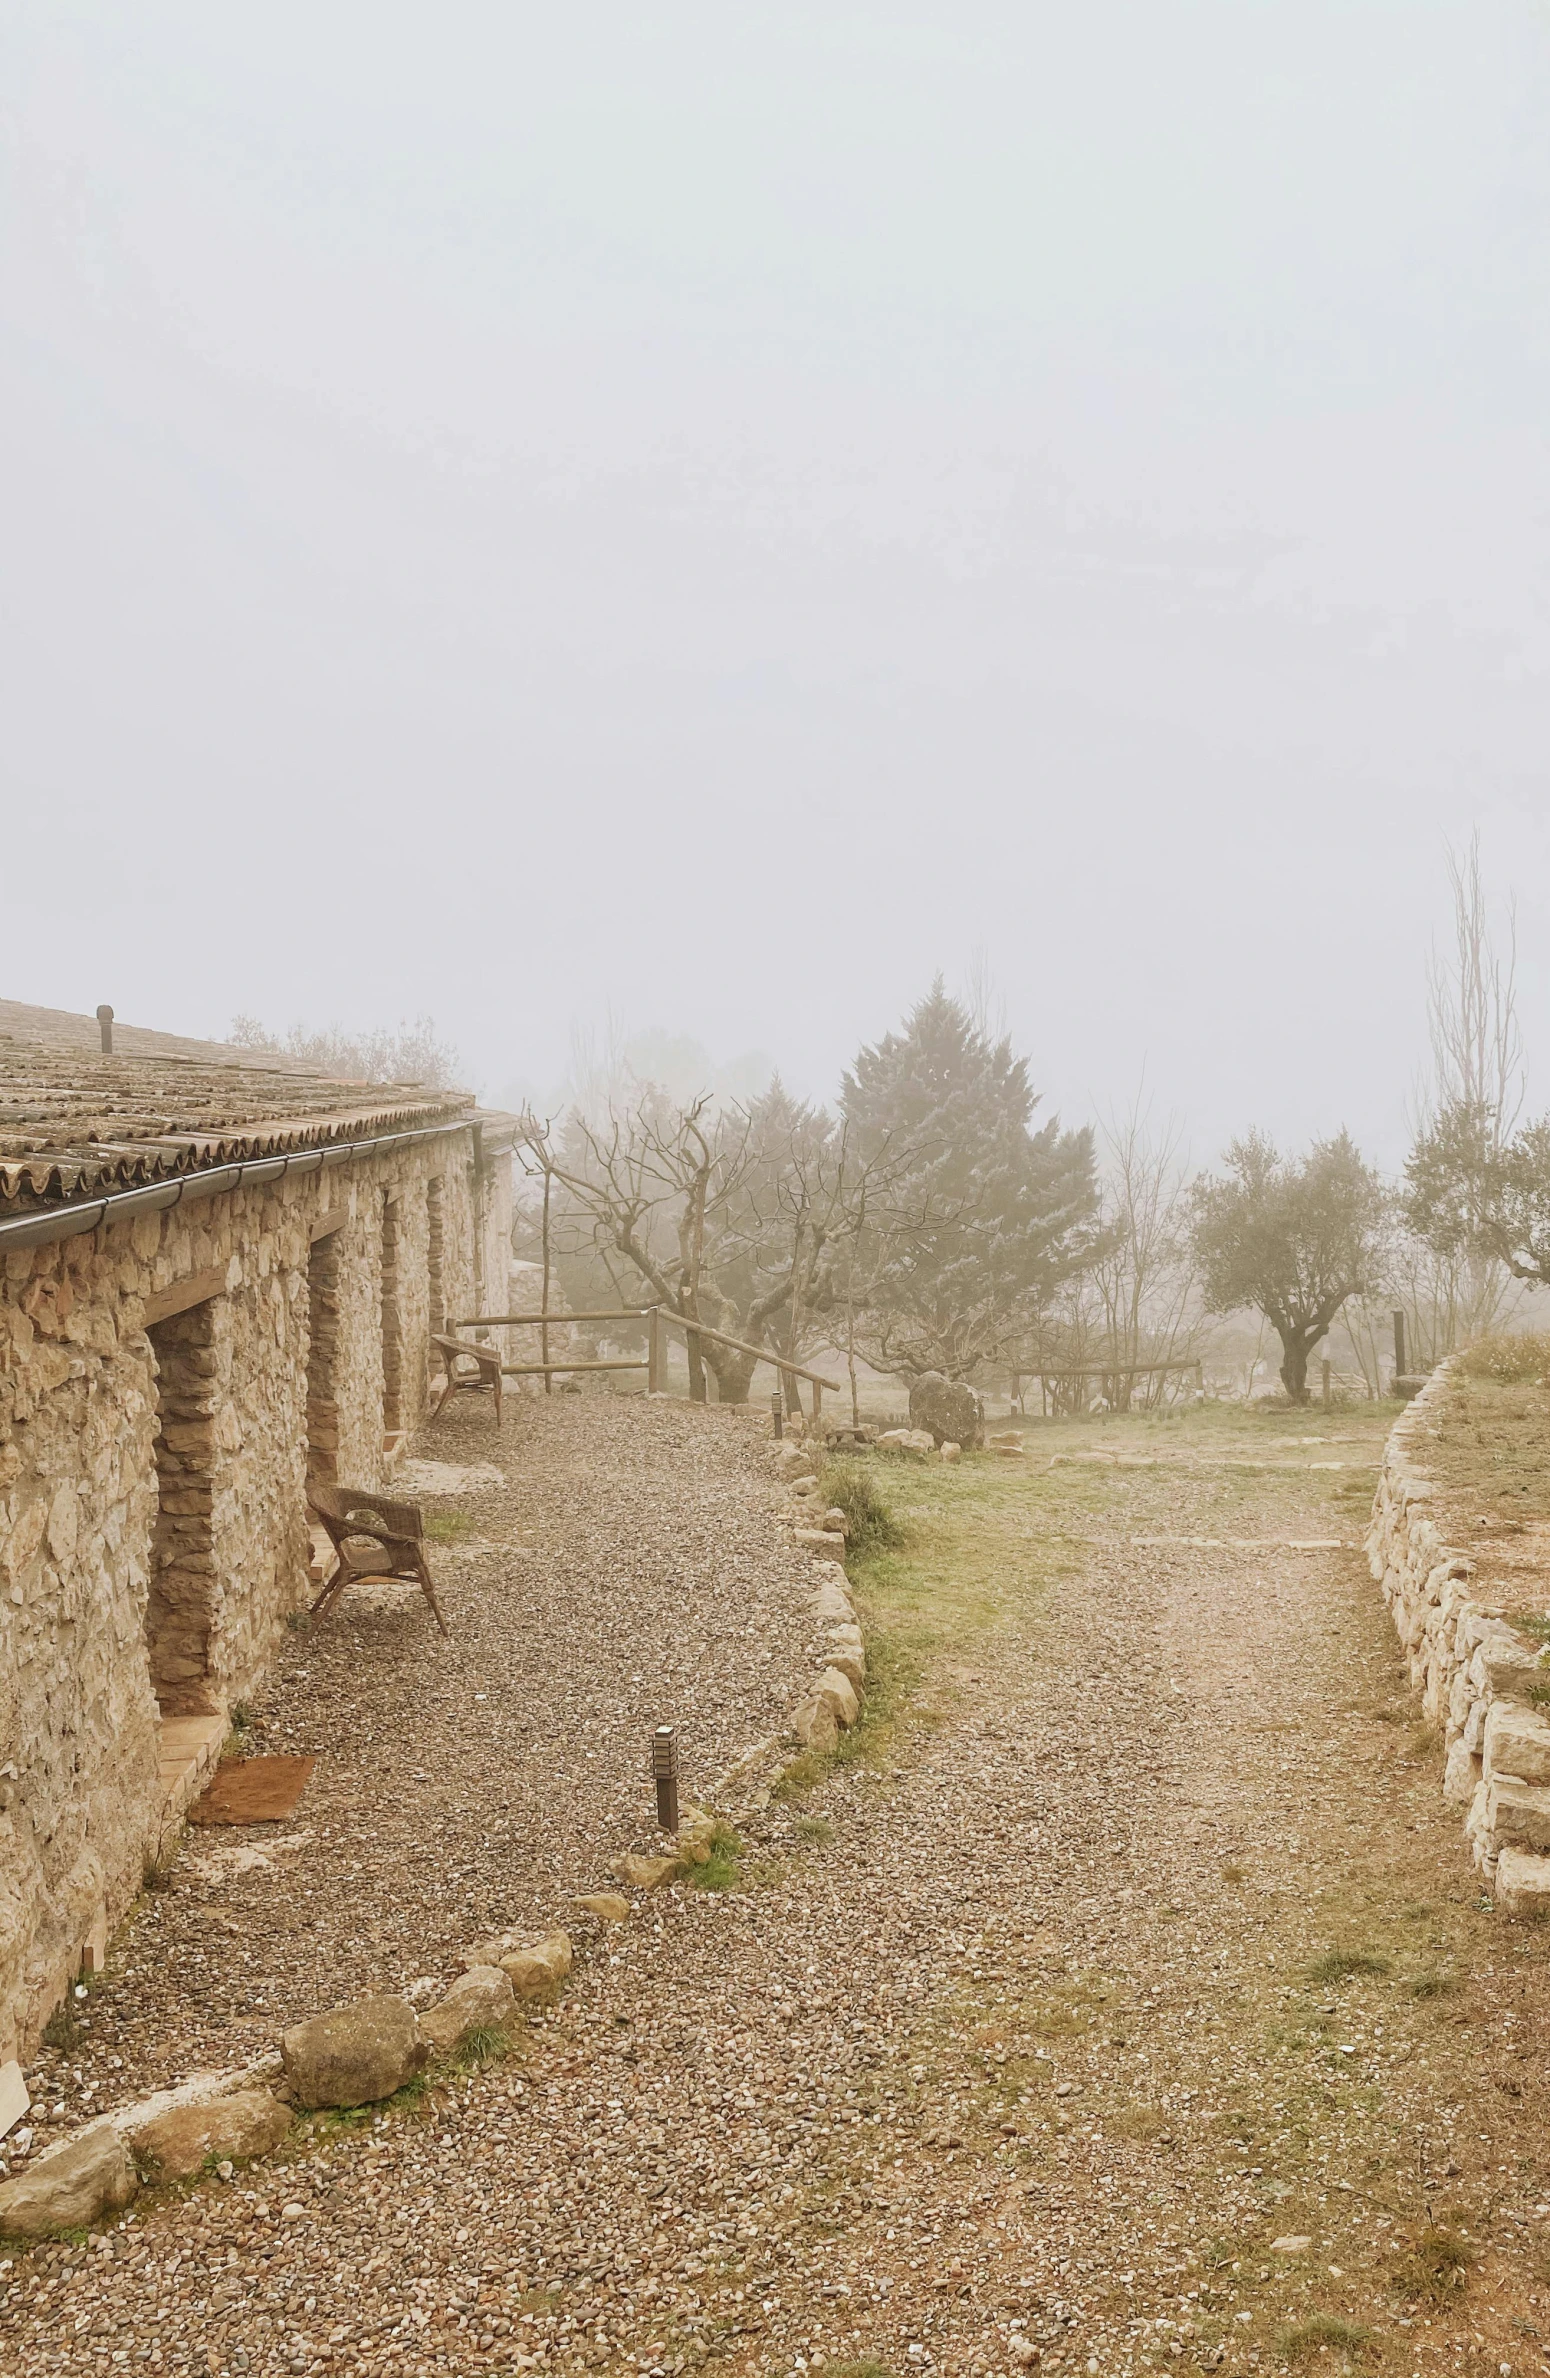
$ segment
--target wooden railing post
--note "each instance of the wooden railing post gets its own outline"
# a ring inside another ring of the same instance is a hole
[[[648,1394],[665,1393],[665,1333],[660,1310],[654,1306],[650,1312],[648,1347]]]

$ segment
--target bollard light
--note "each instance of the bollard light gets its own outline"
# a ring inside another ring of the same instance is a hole
[[[773,1434],[778,1441],[784,1436],[784,1411],[782,1394],[778,1389],[771,1397],[771,1406]]]
[[[652,1769],[656,1791],[658,1823],[663,1830],[676,1834],[679,1826],[676,1728],[669,1723],[655,1728],[652,1744]]]

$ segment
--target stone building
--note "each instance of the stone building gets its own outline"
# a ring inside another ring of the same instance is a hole
[[[231,1706],[255,1687],[288,1616],[314,1594],[305,1492],[308,1475],[379,1487],[428,1400],[432,1331],[505,1297],[511,1221],[510,1121],[480,1114],[464,1093],[328,1081],[283,1060],[117,1027],[107,1054],[94,1020],[0,1003],[0,2063],[27,2050],[84,1961],[93,1963],[218,1752]]]

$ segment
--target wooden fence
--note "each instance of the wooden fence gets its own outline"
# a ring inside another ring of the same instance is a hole
[[[840,1392],[840,1383],[803,1366],[666,1307],[652,1307],[560,1313],[547,1312],[454,1318],[446,1325],[452,1332],[507,1327],[534,1328],[540,1332],[541,1359],[535,1363],[502,1363],[502,1376],[551,1376],[587,1372],[647,1371],[647,1393],[666,1392],[668,1327],[682,1329],[686,1343],[704,1338],[744,1354],[777,1370],[783,1385],[798,1378],[809,1382],[813,1392],[813,1418],[819,1418],[822,1391]],[[648,1353],[643,1357],[549,1359],[549,1334],[554,1327],[624,1321],[648,1324]]]

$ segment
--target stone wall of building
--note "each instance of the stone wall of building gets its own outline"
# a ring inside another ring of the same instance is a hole
[[[5,1253],[0,1288],[0,2061],[27,2047],[71,1980],[93,1927],[122,1917],[162,1834],[156,1727],[164,1715],[225,1711],[257,1685],[288,1615],[310,1594],[307,1469],[367,1485],[384,1484],[384,1346],[394,1349],[401,1428],[423,1417],[430,1371],[431,1177],[436,1177],[441,1291],[452,1310],[475,1311],[478,1265],[500,1263],[499,1205],[475,1168],[472,1130],[466,1126],[386,1152],[144,1214],[78,1238]],[[383,1325],[384,1237],[388,1216],[390,1315]]]
[[[1481,1583],[1473,1556],[1448,1535],[1435,1482],[1426,1475],[1425,1454],[1450,1365],[1442,1364],[1396,1424],[1388,1440],[1367,1541],[1369,1563],[1389,1605],[1428,1719],[1442,1728],[1445,1745],[1443,1795],[1465,1811],[1464,1828],[1472,1855],[1505,1913],[1529,1913],[1550,1907],[1550,1724],[1536,1696],[1550,1684],[1541,1643],[1513,1622],[1524,1596]],[[1544,1580],[1530,1598],[1543,1601]]]

